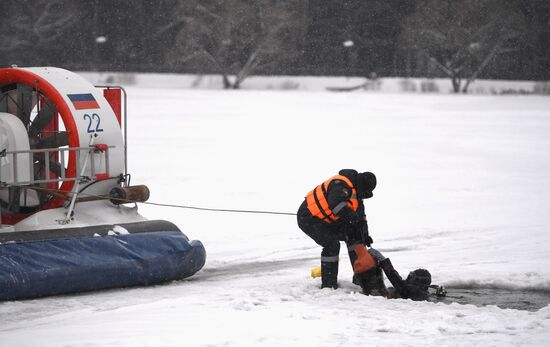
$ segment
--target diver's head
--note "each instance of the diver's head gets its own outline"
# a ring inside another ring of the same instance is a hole
[[[428,270],[424,269],[416,269],[418,270],[411,271],[408,275],[405,282],[406,282],[407,291],[410,299],[415,300],[427,300],[428,296],[428,289],[431,283],[431,275]]]
[[[410,272],[407,277],[406,280],[407,284],[416,286],[423,290],[427,291],[431,283],[431,275],[428,270],[424,269],[417,269],[415,270]]]

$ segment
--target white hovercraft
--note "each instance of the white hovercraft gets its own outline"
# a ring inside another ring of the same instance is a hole
[[[125,92],[121,87],[95,87],[78,75],[66,70],[48,67],[34,68],[14,68],[0,68],[0,300],[12,300],[109,288],[146,285],[189,277],[204,266],[206,254],[201,241],[191,241],[171,222],[159,220],[150,221],[138,214],[136,207],[128,207],[123,204],[147,201],[149,190],[144,186],[129,186],[126,153],[127,146]]]

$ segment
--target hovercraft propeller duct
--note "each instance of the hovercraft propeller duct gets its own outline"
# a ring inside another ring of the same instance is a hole
[[[14,83],[0,87],[0,112],[6,112],[17,116],[27,131],[30,147],[32,149],[60,148],[68,145],[68,137],[66,131],[52,131],[53,127],[57,124],[57,119],[53,119],[59,114],[52,101],[37,90],[30,86],[20,83]],[[49,155],[49,171],[45,170],[45,158],[35,153],[33,156],[33,177],[39,177],[46,172],[53,172],[57,178],[61,176],[61,164],[54,155]],[[51,199],[51,195],[37,190],[34,194],[38,195],[40,201],[40,205],[43,205]],[[29,207],[23,208],[14,204],[11,208],[20,211],[29,211]],[[34,208],[30,208],[30,210],[38,210],[38,205]]]

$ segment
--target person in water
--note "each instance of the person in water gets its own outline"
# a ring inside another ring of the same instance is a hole
[[[367,295],[380,295],[389,298],[397,298],[410,299],[416,301],[428,300],[429,296],[429,290],[431,283],[431,275],[429,271],[425,269],[417,269],[410,272],[404,281],[401,276],[395,269],[390,259],[383,256],[381,252],[373,248],[369,248],[368,252],[376,261],[376,266],[365,273],[362,285],[363,293]],[[384,283],[382,272],[386,275],[393,287],[387,288]]]

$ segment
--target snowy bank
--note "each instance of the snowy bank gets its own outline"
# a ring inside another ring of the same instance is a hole
[[[361,77],[332,77],[310,76],[251,76],[242,83],[241,90],[288,90],[311,91],[323,91],[342,88],[358,88],[354,90],[381,93],[452,93],[452,87],[450,79],[392,78],[383,78],[372,80]],[[157,73],[79,72],[96,85],[110,84],[151,88],[206,89],[218,90],[223,89],[222,77],[218,75],[204,75]],[[476,80],[469,87],[469,94],[550,94],[550,82],[491,80]]]

